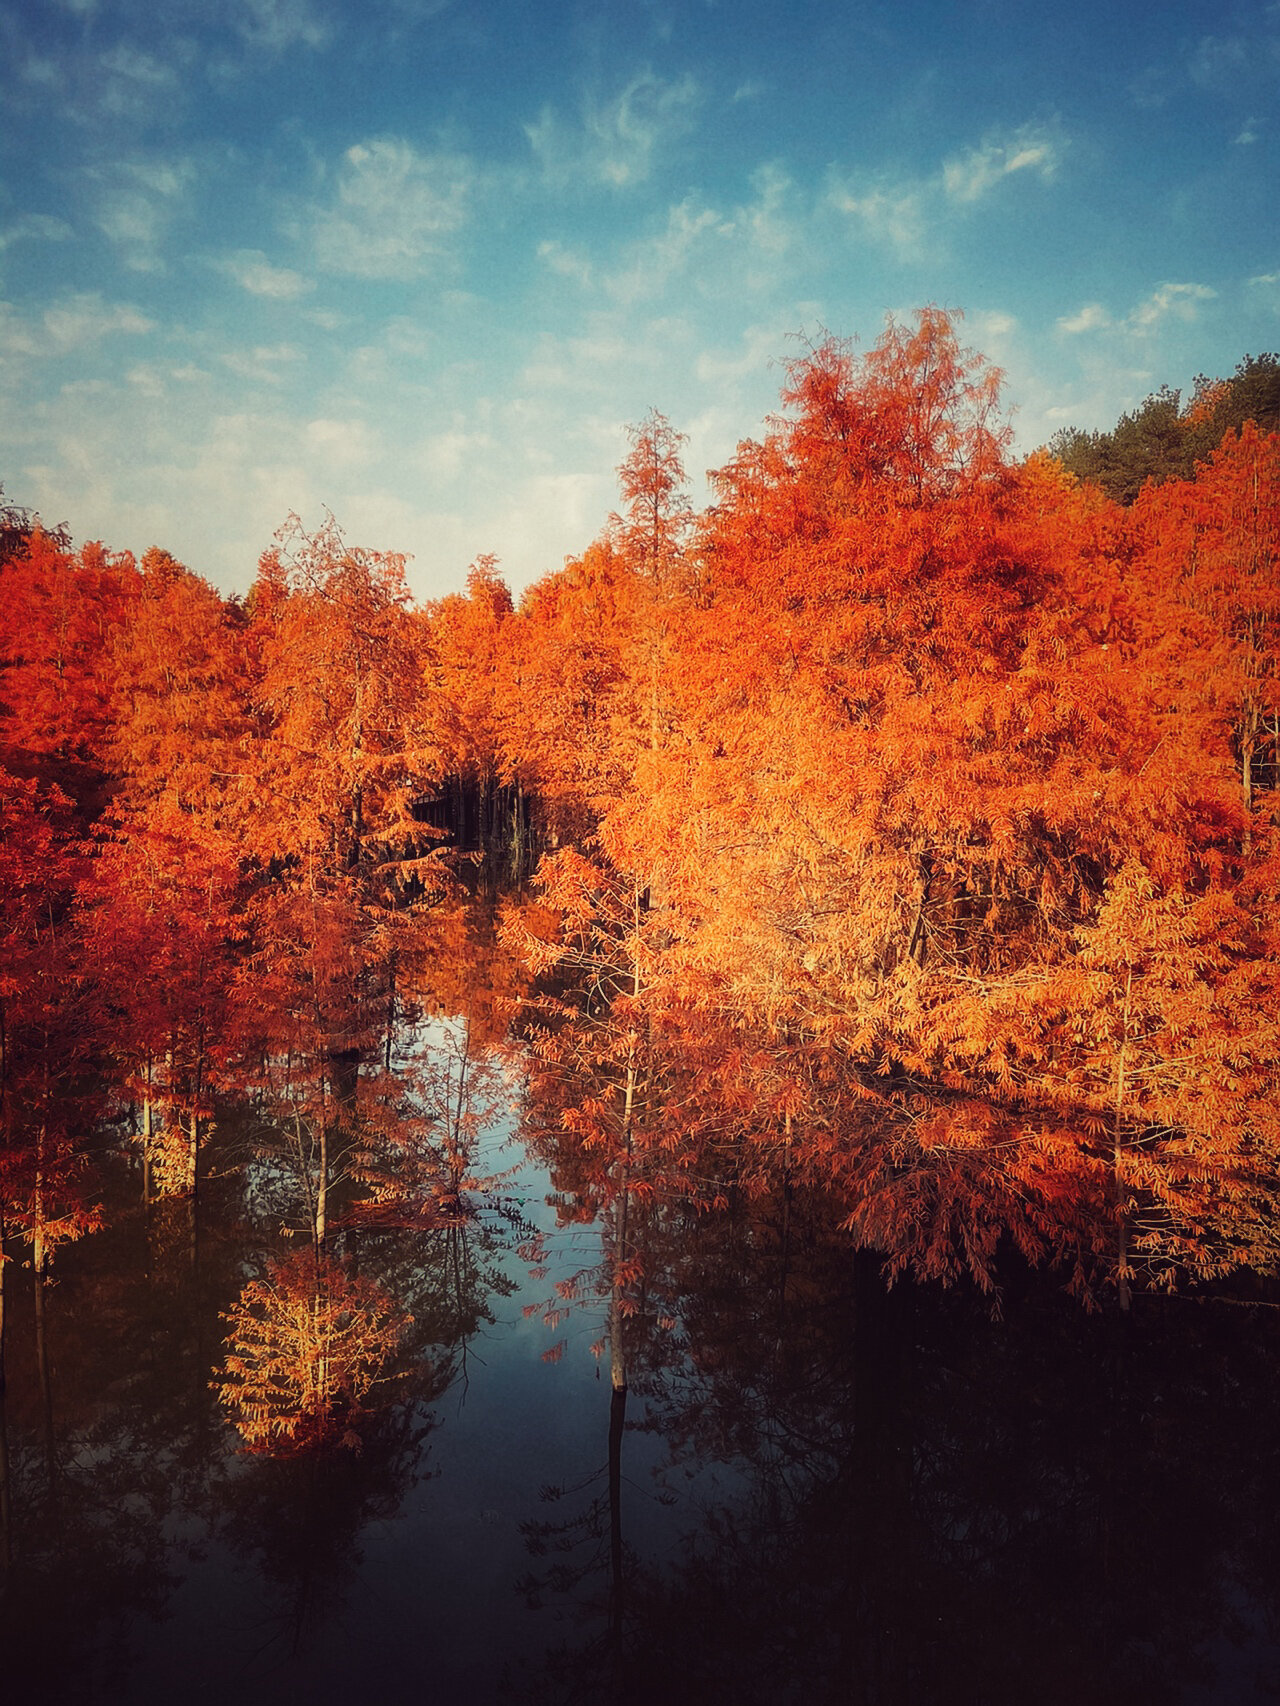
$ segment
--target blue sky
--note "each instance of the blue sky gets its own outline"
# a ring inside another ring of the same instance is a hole
[[[965,310],[964,337],[1004,369],[1018,447],[1029,450],[1062,425],[1105,426],[1160,384],[1231,372],[1242,355],[1280,348],[1280,4],[924,4],[759,3],[755,0],[365,0],[27,0],[0,8],[6,91],[0,145],[0,476],[10,497],[118,549],[161,544],[227,591],[247,588],[261,551],[291,510],[313,526],[330,507],[355,543],[411,553],[410,584],[424,598],[459,587],[474,556],[492,551],[517,589],[586,546],[610,513],[627,425],[656,406],[686,433],[694,489],[776,405],[782,363],[823,327],[873,343],[886,318],[931,302]]]

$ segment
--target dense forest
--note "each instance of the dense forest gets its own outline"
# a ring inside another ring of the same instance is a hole
[[[414,1145],[394,1120],[384,1078],[398,1003],[424,998],[525,1033],[539,1118],[580,1146],[579,1195],[603,1204],[678,1179],[686,1193],[760,1190],[782,1178],[835,1193],[846,1236],[893,1274],[994,1284],[1007,1253],[1054,1267],[1086,1304],[1277,1266],[1280,1174],[1280,370],[1273,356],[1246,359],[1233,379],[1158,394],[1109,434],[1069,433],[1022,461],[1011,458],[997,372],[960,342],[954,317],[930,308],[865,351],[825,337],[789,366],[779,414],[712,477],[713,501],[698,513],[687,498],[680,433],[656,412],[632,431],[616,512],[586,550],[513,601],[493,559],[477,560],[461,593],[415,605],[400,556],[287,523],[244,599],[227,598],[160,548],[135,559],[3,509],[0,629],[0,1255],[23,1249],[38,1273],[102,1218],[94,1163],[105,1139],[130,1149],[152,1195],[194,1196],[219,1105],[236,1094],[287,1109],[305,1166],[312,1245],[326,1252],[339,1173],[346,1216],[414,1176]],[[463,894],[485,893],[524,979],[469,995],[455,975]],[[331,1281],[349,1321],[365,1309],[371,1335],[350,1366],[351,1392],[389,1328],[359,1275]],[[441,1213],[459,1182],[435,1164],[418,1200]]]

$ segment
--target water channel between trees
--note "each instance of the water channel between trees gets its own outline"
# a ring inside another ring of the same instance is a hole
[[[11,1269],[1,1448],[4,1697],[150,1706],[153,1702],[667,1701],[924,1703],[1161,1701],[1244,1706],[1276,1698],[1280,1604],[1277,1308],[1266,1291],[1138,1297],[1131,1312],[1084,1310],[1054,1274],[1004,1273],[999,1312],[971,1286],[885,1286],[876,1253],[852,1249],[840,1204],[783,1176],[755,1191],[661,1188],[595,1164],[557,1106],[530,1092],[521,1051],[472,1018],[430,1018],[409,1006],[381,1063],[348,1062],[342,1149],[330,1157],[323,1281],[315,1247],[314,1107],[293,1090],[221,1106],[205,1138],[199,1193],[165,1195],[138,1162],[139,1109],[121,1105],[103,1135],[104,1226],[61,1250],[44,1283]],[[337,1330],[366,1332],[326,1408]],[[325,1375],[306,1336],[323,1315]]]

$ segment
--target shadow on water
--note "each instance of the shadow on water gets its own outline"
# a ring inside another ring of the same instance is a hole
[[[665,1452],[654,1483],[678,1495],[665,1549],[627,1548],[621,1593],[609,1574],[608,1512],[643,1499],[616,1465],[606,1403],[597,1405],[599,1480],[556,1501],[556,1517],[525,1524],[534,1563],[525,1590],[572,1603],[576,1631],[542,1662],[525,1698],[564,1701],[858,1702],[858,1706],[1108,1702],[1263,1703],[1280,1692],[1280,1573],[1268,1538],[1280,1490],[1271,1421],[1278,1370],[1273,1311],[1150,1297],[1129,1321],[1089,1315],[1037,1277],[1011,1272],[1001,1321],[973,1293],[883,1284],[875,1259],[849,1251],[816,1202],[792,1209],[789,1239],[776,1201],[691,1235],[681,1264],[682,1355],[647,1383],[645,1418],[628,1429],[624,1451],[658,1438]],[[714,1462],[728,1482],[688,1496]]]

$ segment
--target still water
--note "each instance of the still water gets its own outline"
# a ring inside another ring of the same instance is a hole
[[[505,1056],[476,1097],[462,1211],[442,1222],[334,1214],[343,1259],[391,1290],[414,1322],[409,1347],[379,1403],[345,1442],[290,1452],[249,1451],[218,1396],[229,1310],[246,1279],[297,1240],[278,1163],[250,1158],[233,1115],[221,1120],[198,1199],[141,1200],[137,1163],[121,1148],[106,1166],[107,1226],[61,1252],[39,1299],[28,1269],[9,1280],[2,1699],[142,1705],[183,1701],[350,1703],[669,1701],[921,1703],[1259,1703],[1280,1697],[1279,1313],[1270,1298],[1140,1298],[1130,1319],[1083,1312],[1050,1277],[1009,1274],[999,1319],[973,1291],[882,1285],[874,1260],[849,1251],[836,1206],[789,1188],[701,1212],[669,1195],[635,1202],[629,1235],[644,1270],[632,1283],[625,1419],[609,1382],[610,1210],[573,1184],[573,1164],[525,1146],[518,1073]],[[478,1059],[459,1027],[435,1022],[412,1045],[419,1066]]]

